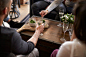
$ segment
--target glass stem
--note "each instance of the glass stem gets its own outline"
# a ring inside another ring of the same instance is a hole
[[[64,34],[63,39],[65,36],[65,31]]]
[[[61,23],[61,19],[60,17],[60,21]],[[60,23],[59,23],[60,25],[62,24]]]
[[[60,17],[60,21],[61,23],[61,19]]]

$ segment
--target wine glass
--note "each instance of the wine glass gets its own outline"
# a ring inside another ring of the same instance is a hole
[[[62,8],[60,8],[59,11],[60,22],[61,22],[61,18],[64,14],[64,9]],[[61,23],[60,23],[56,26],[62,27]]]
[[[40,25],[44,23],[42,22],[44,21],[41,20],[37,21],[37,23],[40,27]],[[43,36],[43,33],[40,33],[41,36]],[[45,22],[44,25],[45,27]]]
[[[69,23],[67,22],[63,22],[63,30],[64,34],[63,38],[59,39],[63,42],[65,42],[66,41],[64,37],[65,37],[65,33],[68,29]]]
[[[68,29],[70,38],[70,40],[73,32],[73,24],[69,24],[69,31]]]

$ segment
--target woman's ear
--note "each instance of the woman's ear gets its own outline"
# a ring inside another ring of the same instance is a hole
[[[6,6],[3,11],[3,14],[7,14],[8,12],[8,8]]]

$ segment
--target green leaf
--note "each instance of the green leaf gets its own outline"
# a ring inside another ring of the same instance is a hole
[[[45,23],[45,20],[43,20],[43,23]]]
[[[31,23],[35,23],[35,21],[31,19],[30,22]]]

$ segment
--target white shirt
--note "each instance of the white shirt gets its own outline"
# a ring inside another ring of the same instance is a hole
[[[72,40],[74,41],[69,41],[62,44],[56,56],[57,57],[86,57],[86,44],[85,44],[81,42],[77,39]]]
[[[51,11],[64,1],[65,0],[54,0],[48,7],[46,10],[48,10],[49,13]]]
[[[7,27],[11,28],[10,27],[10,25],[6,22],[3,21],[3,22],[2,26]]]
[[[48,12],[52,11],[52,10],[62,3],[64,0],[54,0],[48,7],[46,10],[48,10]],[[68,0],[66,0],[65,3],[66,6],[69,7],[73,7],[75,3],[75,2]]]

